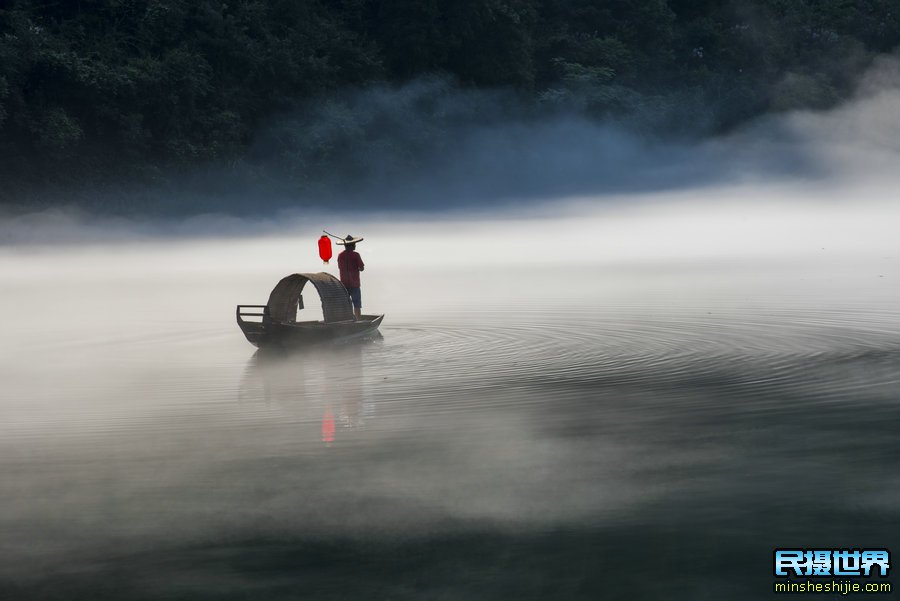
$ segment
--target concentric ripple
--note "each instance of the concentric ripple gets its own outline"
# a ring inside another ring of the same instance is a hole
[[[581,384],[616,385],[648,390],[719,386],[726,392],[763,398],[776,388],[782,396],[798,390],[825,403],[828,398],[848,394],[848,388],[864,385],[840,370],[841,365],[875,357],[900,358],[900,314],[892,312],[774,311],[758,314],[670,309],[667,314],[636,311],[584,310],[580,311],[508,314],[499,322],[494,315],[470,315],[465,322],[386,326],[382,352],[369,353],[372,369],[391,374],[393,394],[463,394],[468,391],[529,385],[566,385]],[[889,368],[866,373],[865,387],[886,386],[896,381]]]

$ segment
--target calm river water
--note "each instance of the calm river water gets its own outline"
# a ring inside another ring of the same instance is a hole
[[[286,355],[256,353],[234,324],[234,304],[264,302],[275,281],[290,271],[315,270],[314,231],[306,237],[13,247],[3,250],[0,306],[6,318],[0,360],[0,477],[0,597],[7,599],[692,599],[758,599],[770,596],[774,547],[891,547],[900,535],[900,310],[896,255],[857,259],[811,252],[798,258],[701,256],[620,262],[582,250],[575,262],[547,258],[534,265],[474,258],[465,265],[438,258],[394,261],[386,240],[371,239],[364,278],[365,311],[387,313],[380,338]]]

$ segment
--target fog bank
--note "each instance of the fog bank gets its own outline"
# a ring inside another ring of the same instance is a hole
[[[439,213],[490,209],[516,211],[561,198],[592,197],[598,202],[627,201],[629,196],[755,183],[819,182],[829,186],[852,180],[892,186],[898,154],[896,115],[900,109],[898,59],[886,56],[860,77],[857,94],[843,105],[828,111],[796,111],[762,118],[728,134],[707,138],[672,135],[673,128],[694,132],[709,107],[689,102],[670,110],[663,107],[635,107],[631,114],[599,121],[568,110],[534,112],[506,93],[463,90],[443,80],[423,80],[399,88],[377,87],[324,99],[297,113],[274,118],[256,133],[248,155],[227,170],[211,168],[180,178],[177,186],[122,186],[115,189],[56,191],[52,210],[167,221],[205,214],[229,215],[259,221],[280,221],[284,213],[403,211]],[[9,214],[35,213],[35,204],[7,208]]]

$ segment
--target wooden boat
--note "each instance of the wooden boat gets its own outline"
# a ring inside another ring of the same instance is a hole
[[[236,312],[237,322],[248,341],[259,348],[275,347],[294,348],[311,344],[374,334],[383,320],[384,315],[362,315],[358,321],[354,317],[348,291],[339,280],[329,273],[314,273],[292,274],[280,280],[271,293],[267,305],[237,305]],[[324,321],[296,321],[298,308],[303,309],[302,290],[308,281],[313,285],[321,298]]]

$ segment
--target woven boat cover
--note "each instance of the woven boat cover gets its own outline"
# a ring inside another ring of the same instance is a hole
[[[353,312],[348,292],[341,282],[329,273],[321,272],[317,273],[292,274],[280,280],[271,293],[267,304],[270,318],[275,321],[290,323],[295,321],[297,306],[302,290],[308,280],[316,289],[321,299],[324,319],[326,323],[353,319]]]

